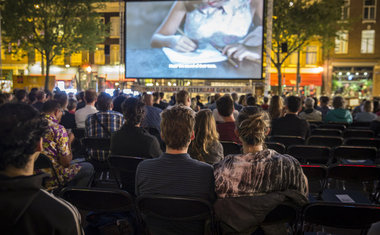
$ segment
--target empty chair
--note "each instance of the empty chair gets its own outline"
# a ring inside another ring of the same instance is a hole
[[[349,128],[352,129],[370,129],[371,122],[355,122],[351,123],[351,124]]]
[[[242,147],[241,145],[234,142],[228,141],[220,141],[223,147],[224,155],[226,156],[230,154],[238,154],[242,153]]]
[[[328,172],[326,166],[318,165],[301,165],[302,169],[308,180],[309,188],[309,193],[313,196],[319,198],[323,190],[326,186],[327,172]]]
[[[272,142],[266,142],[265,144],[268,149],[272,149],[281,154],[284,154],[285,153],[286,149],[285,145],[281,144],[282,143]]]
[[[275,135],[270,137],[270,142],[278,142],[283,144],[287,147],[289,147],[291,145],[301,145],[305,144],[305,140],[302,137],[298,136],[289,136],[279,135]]]
[[[202,234],[205,230],[205,221],[210,220],[210,228],[213,234],[216,234],[216,227],[214,221],[214,212],[212,204],[203,199],[197,198],[173,196],[155,195],[142,195],[137,198],[136,202],[138,210],[151,234],[181,234],[185,232],[188,234]]]
[[[351,146],[361,146],[376,147],[378,150],[380,147],[380,139],[374,138],[363,138],[356,137],[352,138],[349,138],[345,139],[344,145]]]
[[[311,131],[311,135],[315,135],[328,136],[336,136],[341,137],[342,135],[342,131],[338,129],[321,128],[317,128]]]
[[[372,223],[380,221],[380,207],[373,205],[367,205],[347,203],[336,203],[320,202],[316,202],[308,205],[304,207],[302,214],[301,221],[301,229],[303,233],[308,229],[313,228],[321,228],[318,226],[304,226],[305,224],[312,225],[319,225],[337,228],[346,229],[355,229],[362,230],[362,234],[366,234]]]
[[[37,159],[34,163],[34,170],[49,169],[52,173],[52,177],[56,180],[58,184],[58,188],[62,187],[63,185],[63,184],[59,178],[57,173],[50,158],[47,156],[43,154],[39,154],[38,158]]]
[[[340,129],[338,130],[344,131],[346,129],[346,125],[348,124],[339,124],[333,123],[329,123],[327,124],[323,124],[319,125],[319,128],[328,129]]]
[[[310,136],[307,140],[307,144],[310,145],[324,146],[331,147],[335,147],[343,144],[344,140],[342,137],[330,136]]]
[[[339,161],[346,160],[351,160],[350,163],[354,163],[355,161],[360,162],[364,162],[370,160],[373,164],[376,160],[377,152],[377,149],[374,147],[358,146],[338,146],[333,150],[333,154],[334,158],[335,159]]]
[[[330,160],[330,148],[325,146],[320,146],[300,145],[293,145],[288,148],[287,153],[288,154],[298,159],[301,163],[306,164],[327,164]]]
[[[135,180],[136,170],[139,163],[144,160],[143,158],[127,156],[114,155],[110,155],[108,159],[111,171],[113,172],[116,177],[117,182],[121,190],[122,189],[127,191],[134,196],[135,192]]]
[[[350,129],[346,129],[343,134],[344,138],[357,137],[369,138],[373,138],[374,136],[374,132],[372,130],[368,130]]]

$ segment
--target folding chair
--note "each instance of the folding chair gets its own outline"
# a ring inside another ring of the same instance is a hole
[[[317,135],[316,136],[320,135],[323,136],[336,136],[341,137],[342,135],[342,131],[338,129],[321,128],[317,128],[311,131],[311,135],[313,136]]]
[[[328,146],[326,147],[335,147],[343,144],[344,140],[342,137],[330,136],[310,136],[307,140],[307,145]]]
[[[320,146],[300,145],[291,145],[293,146],[289,146],[286,153],[298,159],[301,163],[306,164],[327,164],[331,161],[330,152],[330,148],[325,146]]]
[[[340,123],[341,124],[333,123],[326,123],[328,124],[323,124],[319,125],[319,128],[330,129],[338,129],[342,131],[342,132],[346,129],[347,125],[348,124],[344,124]]]
[[[305,224],[312,225],[319,225],[337,228],[346,229],[356,229],[361,230],[361,234],[366,234],[371,225],[376,222],[380,221],[380,207],[373,205],[369,205],[346,203],[336,203],[320,202],[316,202],[305,206],[302,212],[301,224],[300,227],[303,235],[307,230]]]
[[[34,170],[49,169],[50,169],[53,175],[52,176],[57,182],[58,183],[58,187],[59,189],[63,187],[63,182],[61,182],[60,178],[59,178],[57,173],[50,158],[47,156],[41,153],[40,153],[37,159],[34,163]]]
[[[241,145],[234,142],[228,141],[220,141],[223,147],[224,155],[226,156],[230,154],[238,154],[242,153],[242,147]]]
[[[144,160],[143,158],[127,156],[114,155],[110,155],[108,159],[108,161],[111,170],[115,176],[120,189],[122,189],[128,191],[131,195],[135,195],[135,179],[136,171],[138,164]]]
[[[371,123],[372,122],[354,122],[348,127],[351,129],[370,129]]]
[[[286,148],[285,145],[277,142],[266,142],[265,144],[268,149],[272,149],[281,154],[284,154],[286,152]]]
[[[358,137],[369,138],[373,138],[374,136],[374,132],[372,130],[368,130],[350,129],[346,129],[343,134],[344,139],[345,138]]]
[[[327,168],[326,166],[318,165],[301,165],[302,168],[304,173],[308,180],[309,188],[309,194],[318,199],[320,199],[320,197],[323,191],[326,186],[327,172]]]
[[[203,199],[198,198],[174,196],[154,195],[142,195],[137,198],[136,203],[138,210],[151,234],[163,234],[167,233],[174,234],[183,234],[185,231],[190,234],[203,234],[206,222],[206,221],[210,221],[210,227],[212,234],[217,234],[217,230],[214,217],[213,205],[209,202]]]
[[[305,144],[305,139],[299,136],[289,136],[279,135],[275,135],[270,137],[270,142],[278,142],[283,144],[287,147],[289,147],[291,145],[301,145]]]
[[[294,227],[298,218],[298,209],[292,206],[284,204],[281,204],[277,206],[277,207],[267,214],[264,220],[261,224],[261,226],[269,226],[273,224],[286,223],[290,225],[290,227]],[[293,228],[293,231],[297,230]]]
[[[372,164],[376,161],[377,154],[377,150],[375,147],[355,146],[337,146],[333,151],[333,158],[341,163],[362,163],[366,162]]]
[[[345,139],[344,145],[351,146],[361,146],[376,147],[378,150],[380,147],[380,139],[376,138],[366,138],[352,137],[354,138],[349,138]]]

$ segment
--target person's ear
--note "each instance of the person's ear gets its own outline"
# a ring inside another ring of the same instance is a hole
[[[267,128],[265,135],[268,136],[270,134],[271,128]]]
[[[190,137],[191,141],[195,139],[195,133],[196,132],[192,131],[191,138]]]
[[[114,106],[112,102],[111,102],[110,106],[110,110],[113,110]]]
[[[37,144],[36,148],[36,152],[41,152],[43,149],[43,140],[41,137],[40,140]]]

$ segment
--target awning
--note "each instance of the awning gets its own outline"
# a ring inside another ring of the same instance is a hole
[[[308,86],[312,85],[317,86],[322,86],[322,73],[301,73],[301,81],[300,86]],[[286,74],[282,74],[282,85],[291,86],[296,86],[296,73],[284,73]],[[271,77],[270,84],[272,86],[278,86],[278,77],[277,73],[271,73]]]

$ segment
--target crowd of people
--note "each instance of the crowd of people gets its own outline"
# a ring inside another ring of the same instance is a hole
[[[158,194],[172,196],[189,196],[201,198],[214,203],[217,216],[225,226],[225,230],[243,231],[251,225],[252,217],[262,221],[267,213],[277,205],[285,201],[300,206],[307,203],[308,182],[298,161],[294,158],[266,148],[265,141],[268,135],[287,135],[307,138],[310,134],[309,122],[376,122],[380,119],[371,101],[365,101],[351,112],[345,108],[344,98],[338,96],[333,98],[331,108],[329,97],[323,96],[318,100],[312,97],[301,98],[296,96],[264,98],[260,105],[254,95],[216,94],[208,98],[208,103],[203,104],[200,95],[192,99],[187,91],[183,90],[172,96],[170,102],[165,102],[163,93],[144,93],[137,97],[121,94],[112,97],[108,94],[89,89],[76,95],[58,91],[53,93],[33,89],[29,94],[24,90],[16,90],[14,95],[0,94],[0,181],[1,215],[8,214],[6,229],[26,234],[42,234],[28,231],[39,228],[51,234],[78,234],[82,232],[76,209],[69,204],[41,189],[42,179],[46,177],[45,173],[50,173],[50,177],[43,182],[46,189],[57,187],[58,183],[49,170],[33,171],[34,162],[41,152],[51,160],[61,182],[68,186],[89,187],[95,168],[87,161],[74,161],[78,157],[73,147],[77,129],[83,129],[84,137],[110,138],[110,151],[87,151],[90,160],[105,161],[109,154],[140,157],[146,159],[139,164],[136,173],[134,195]],[[169,230],[178,234],[185,230],[199,235],[204,228],[198,223],[178,222],[175,226],[159,219],[150,218],[147,222],[154,231],[159,234]],[[225,156],[221,141],[231,141],[242,145],[242,154]],[[268,234],[281,234],[287,228],[270,226],[262,228]],[[258,200],[246,200],[255,196]]]

